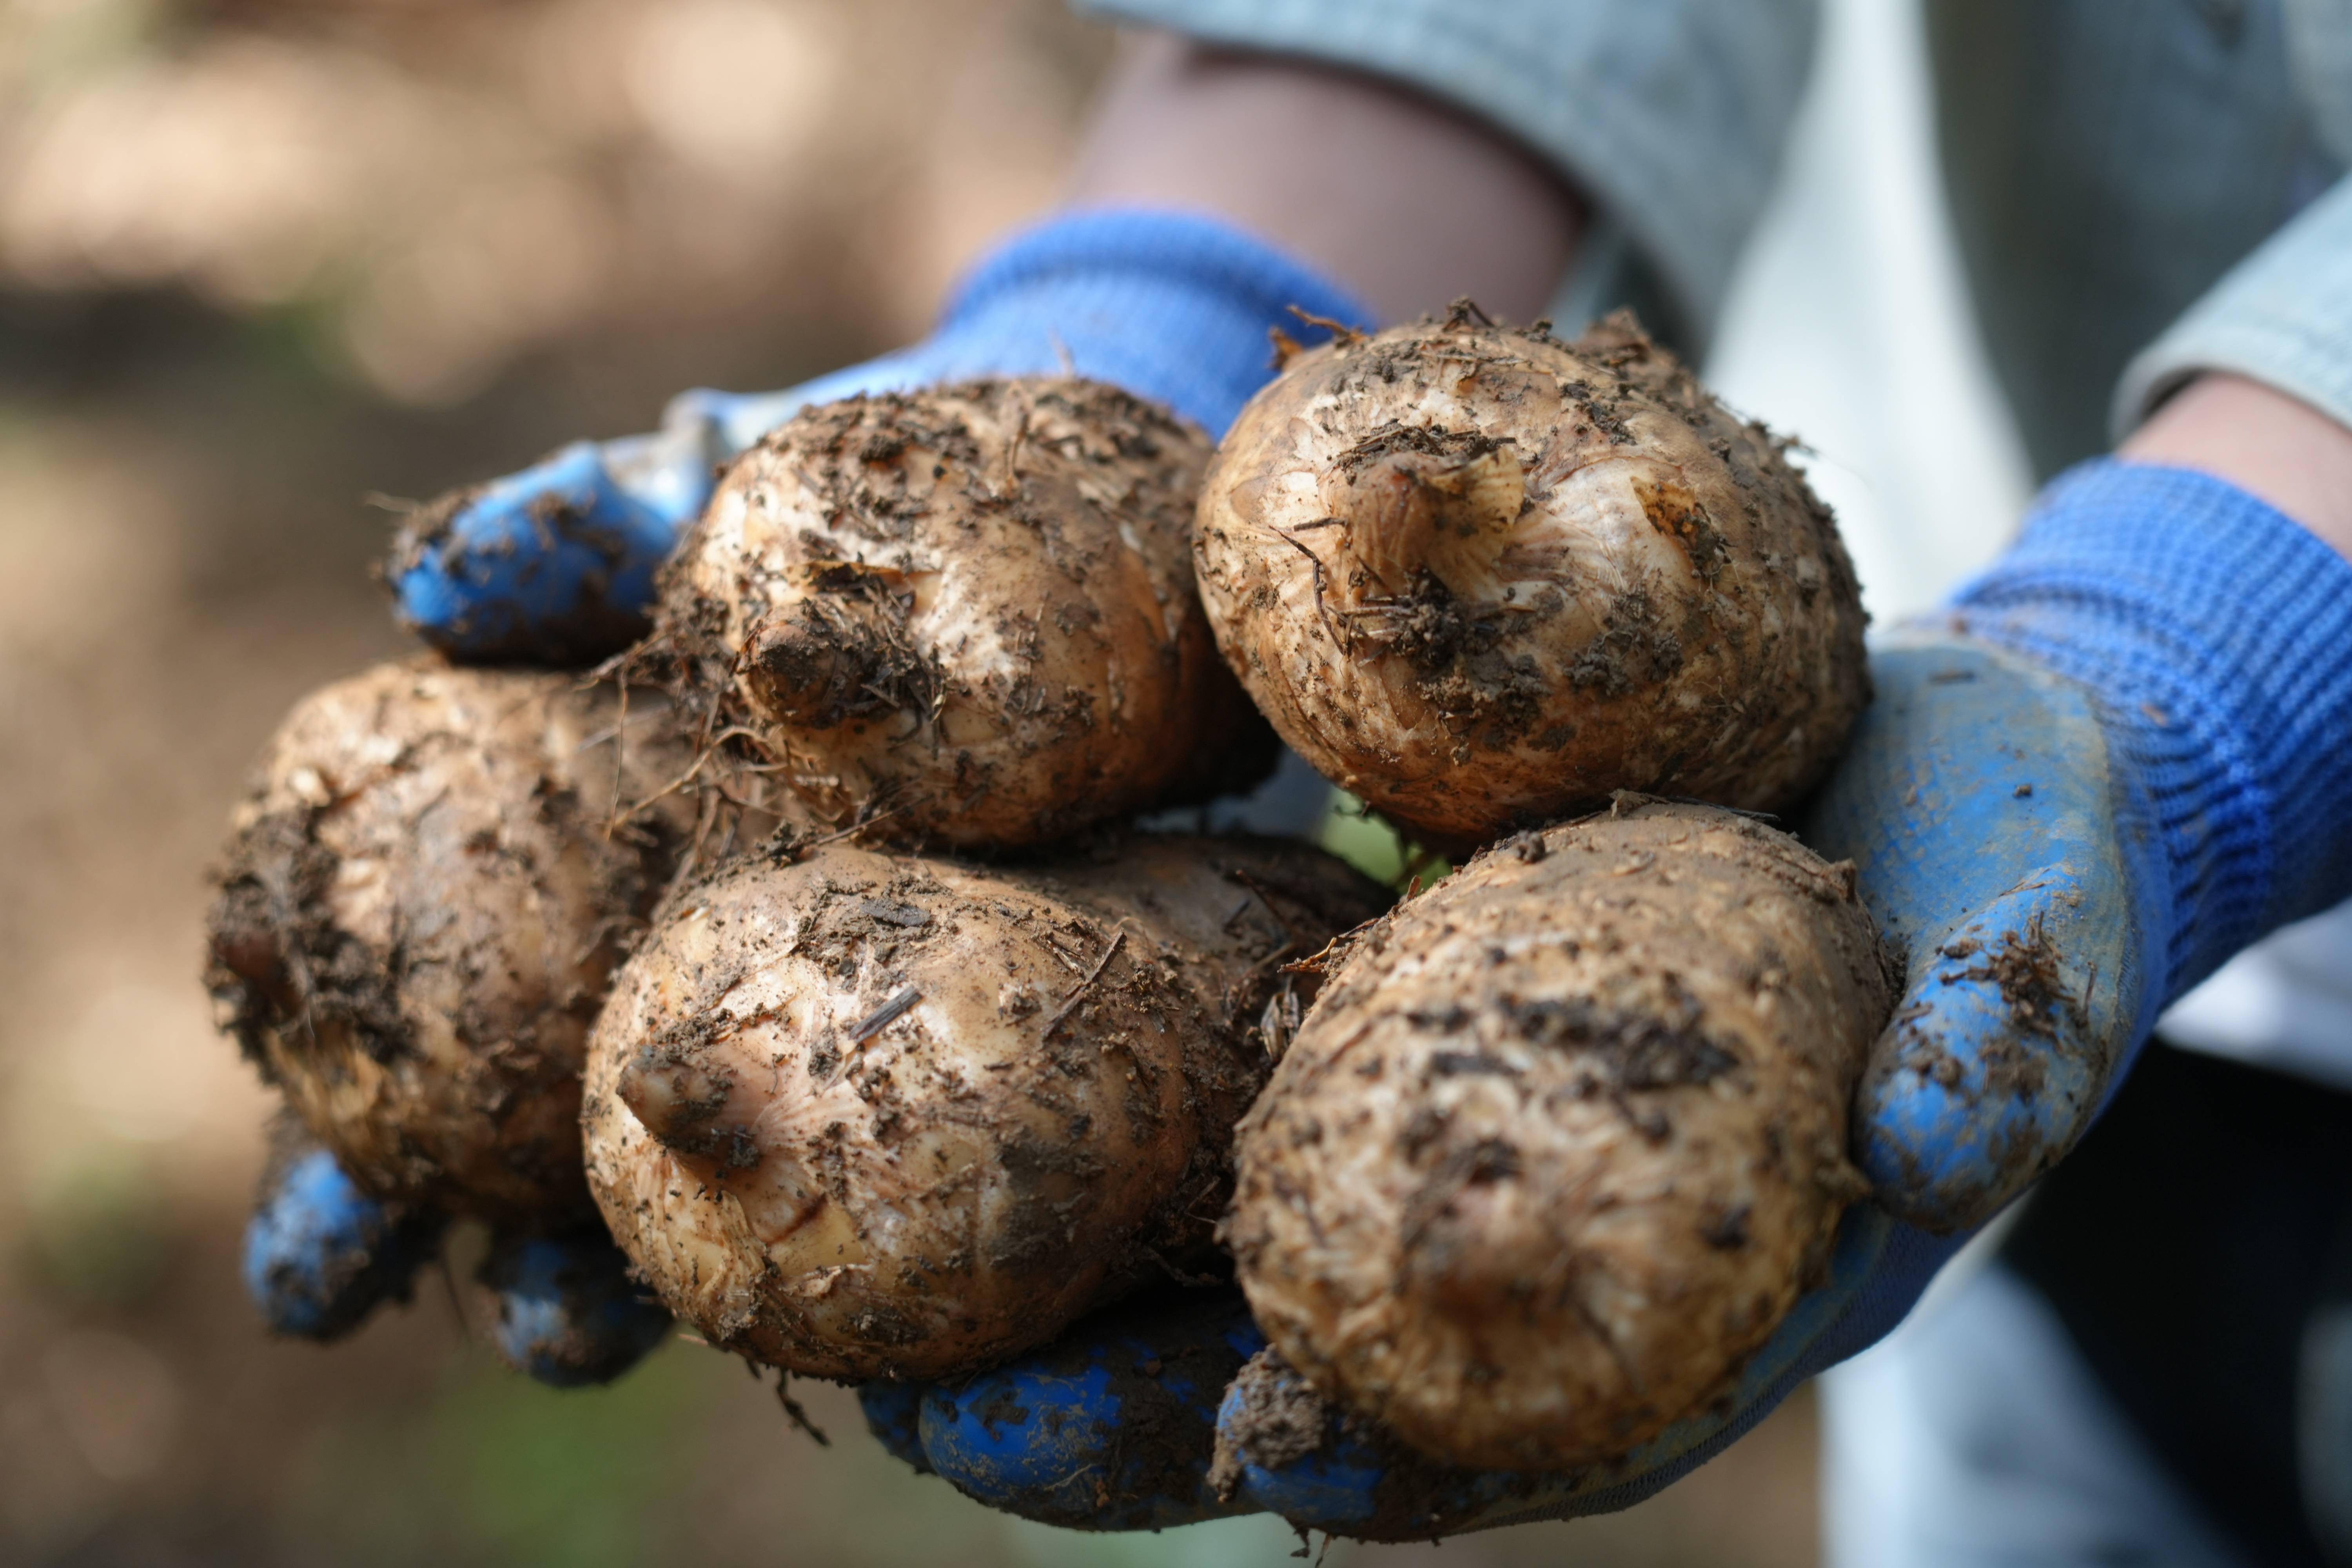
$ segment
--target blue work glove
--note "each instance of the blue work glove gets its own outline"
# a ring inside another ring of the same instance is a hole
[[[1908,985],[1857,1095],[1854,1151],[1876,1194],[1844,1216],[1828,1273],[1744,1370],[1732,1396],[1612,1465],[1551,1475],[1447,1469],[1402,1453],[1388,1439],[1334,1420],[1309,1452],[1241,1467],[1229,1499],[1178,1485],[1134,1493],[1132,1385],[1068,1369],[1249,1342],[1212,1307],[1139,1343],[1130,1324],[1089,1321],[1045,1352],[955,1390],[951,1421],[921,1404],[920,1460],[984,1502],[1064,1523],[1175,1522],[1238,1509],[1269,1509],[1298,1524],[1370,1538],[1422,1536],[1623,1508],[1654,1493],[1738,1439],[1802,1381],[1872,1344],[1900,1321],[1960,1243],[2070,1149],[2119,1081],[2161,1007],[2250,941],[2352,892],[2352,564],[2284,516],[2230,485],[2196,472],[2104,461],[2064,475],[2044,493],[2015,549],[1957,596],[1950,615],[1879,641],[1871,659],[1877,697],[1802,829],[1818,850],[1856,862],[1863,896],[1908,963]]]
[[[247,1289],[272,1331],[325,1344],[352,1333],[383,1302],[409,1300],[417,1271],[437,1257],[447,1217],[431,1209],[383,1202],[362,1193],[324,1148],[281,1124],[262,1190],[244,1238],[242,1274]],[[599,1226],[551,1237],[497,1233],[478,1276],[492,1293],[496,1315],[491,1342],[509,1364],[543,1383],[563,1388],[608,1382],[631,1367],[659,1342],[670,1325],[669,1316],[625,1278],[626,1260]]]
[[[628,1279],[628,1260],[598,1221],[557,1236],[496,1233],[478,1278],[492,1292],[496,1312],[491,1342],[510,1366],[550,1386],[571,1388],[606,1384],[628,1370],[657,1346],[671,1329],[672,1320],[646,1288]]]
[[[408,1300],[415,1273],[437,1252],[446,1220],[439,1213],[381,1202],[361,1192],[322,1146],[292,1140],[281,1131],[243,1240],[242,1274],[247,1290],[273,1332],[327,1343],[351,1333],[382,1301]]]
[[[1045,1350],[1012,1365],[954,1384],[924,1387],[876,1383],[859,1390],[869,1427],[891,1452],[922,1470],[939,1473],[975,1498],[1063,1527],[1108,1531],[1163,1528],[1223,1513],[1253,1511],[1256,1504],[1221,1502],[1208,1481],[1218,1404],[1243,1364],[1265,1344],[1237,1291],[1218,1289],[1100,1312]]]
[[[531,468],[431,502],[404,525],[385,574],[403,622],[457,659],[581,666],[618,651],[645,632],[656,568],[709,497],[717,468],[806,404],[986,375],[1076,372],[1161,402],[1216,435],[1272,373],[1268,328],[1284,325],[1307,342],[1322,336],[1291,311],[1363,324],[1365,313],[1337,288],[1253,237],[1203,217],[1148,211],[1104,210],[1061,216],[1012,239],[966,277],[932,335],[918,344],[776,394],[685,393],[672,402],[656,434],[566,447]]]

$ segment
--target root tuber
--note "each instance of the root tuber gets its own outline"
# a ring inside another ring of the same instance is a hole
[[[1318,850],[1269,841],[1145,836],[1100,858],[1078,854],[1016,870],[825,847],[797,859],[750,856],[678,889],[648,942],[624,969],[591,1047],[584,1114],[591,1184],[615,1237],[673,1312],[722,1347],[795,1373],[846,1379],[942,1377],[973,1370],[1049,1339],[1081,1312],[1141,1279],[1214,1265],[1208,1237],[1229,1185],[1230,1130],[1265,1079],[1268,1054],[1253,1026],[1290,981],[1279,969],[1384,906],[1380,891]]]
[[[1273,738],[1219,661],[1194,589],[1187,539],[1207,441],[1167,414],[1103,384],[1038,376],[856,398],[808,408],[738,459],[666,574],[656,630],[640,658],[671,670],[678,693],[739,763],[788,784],[826,820],[898,840],[993,847],[1041,843],[1174,795],[1200,798],[1262,777],[1275,759]]]
[[[1237,1192],[1224,1232],[1256,1319],[1287,1362],[1320,1391],[1433,1458],[1472,1467],[1552,1469],[1615,1458],[1719,1395],[1824,1266],[1841,1212],[1867,1189],[1847,1157],[1848,1108],[1868,1048],[1889,1010],[1893,977],[1847,865],[1828,866],[1790,838],[1733,812],[1627,797],[1607,813],[1506,841],[1356,938],[1236,1137]]]
[[[1571,344],[1537,330],[1500,328],[1460,306],[1447,320],[1340,340],[1301,355],[1246,407],[1221,446],[1202,488],[1195,546],[1202,595],[1223,654],[1280,734],[1321,772],[1427,843],[1463,848],[1634,789],[1766,810],[1785,805],[1822,776],[1867,699],[1858,584],[1830,516],[1766,430],[1738,419],[1622,314]]]
[[[583,689],[576,675],[450,668],[428,658],[380,667],[320,690],[299,705],[272,742],[240,807],[211,916],[209,984],[241,1046],[354,1182],[374,1197],[525,1224],[585,1215],[577,1121],[582,1053],[609,976],[691,842],[714,852],[753,825],[722,798],[667,786],[691,771],[690,751],[671,734],[664,703],[639,695],[625,717],[613,689]]]

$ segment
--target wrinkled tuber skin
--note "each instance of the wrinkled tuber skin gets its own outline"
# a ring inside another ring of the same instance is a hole
[[[1210,446],[1197,430],[1109,385],[1078,379],[1034,377],[853,398],[807,408],[738,459],[665,574],[657,629],[644,657],[669,665],[683,700],[709,715],[723,752],[784,782],[836,826],[871,822],[868,837],[966,847],[1036,845],[1173,794],[1201,798],[1260,778],[1275,759],[1273,738],[1220,662],[1193,585],[1188,542],[1192,504]]]
[[[1282,737],[1327,775],[1430,843],[1464,847],[1600,803],[1622,787],[1770,811],[1791,802],[1822,774],[1868,698],[1858,585],[1830,515],[1764,428],[1738,419],[1622,313],[1570,344],[1536,330],[1496,327],[1461,306],[1448,319],[1339,341],[1302,354],[1239,416],[1203,481],[1195,541],[1201,592],[1224,655]]]
[[[580,1062],[609,977],[691,840],[715,853],[743,823],[715,796],[676,791],[614,826],[614,814],[642,803],[686,772],[690,752],[669,734],[666,704],[636,696],[624,731],[617,695],[571,674],[460,668],[423,658],[377,667],[305,698],[271,742],[239,807],[211,917],[208,983],[242,1047],[357,1184],[375,1196],[525,1224],[575,1221],[587,1212],[577,1129]]]
[[[584,1111],[590,1182],[614,1234],[671,1310],[723,1348],[801,1373],[845,1379],[940,1377],[974,1370],[1045,1341],[1086,1310],[1144,1278],[1200,1267],[1230,1181],[1230,1132],[1270,1065],[1258,1024],[1293,983],[1279,967],[1381,910],[1386,895],[1319,850],[1276,841],[1147,836],[1128,839],[1112,859],[1078,855],[1022,868],[982,867],[832,846],[800,858],[750,857],[679,889],[620,976],[591,1047]]]
[[[1866,1186],[1847,1158],[1849,1106],[1868,1047],[1890,1009],[1891,975],[1848,864],[1827,865],[1790,838],[1732,812],[1624,797],[1608,813],[1505,841],[1355,940],[1236,1138],[1237,1193],[1224,1234],[1256,1319],[1289,1363],[1322,1391],[1433,1458],[1474,1467],[1556,1469],[1615,1458],[1718,1396],[1824,1266],[1841,1213]]]

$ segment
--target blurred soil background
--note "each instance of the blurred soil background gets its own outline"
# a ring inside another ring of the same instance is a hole
[[[401,502],[515,467],[569,437],[646,428],[680,386],[778,387],[919,333],[949,279],[992,236],[1047,205],[1111,40],[1045,0],[0,0],[0,1561],[11,1563],[1216,1563],[1283,1561],[1297,1542],[1270,1521],[1233,1521],[1150,1538],[1093,1538],[1008,1521],[888,1461],[837,1389],[799,1389],[835,1441],[818,1449],[735,1363],[677,1344],[609,1391],[559,1395],[503,1373],[472,1342],[464,1265],[333,1351],[266,1341],[235,1279],[236,1237],[260,1160],[264,1095],[214,1027],[197,977],[205,871],[248,759],[291,700],[321,681],[404,648],[368,574]],[[1471,1537],[1442,1548],[1446,1564],[1796,1565],[1814,1558],[1813,1411],[1802,1396],[1717,1464],[1630,1514]],[[1403,1563],[1431,1551],[1339,1546],[1329,1563]]]

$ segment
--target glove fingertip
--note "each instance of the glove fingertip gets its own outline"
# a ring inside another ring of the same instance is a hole
[[[922,1475],[936,1473],[922,1446],[920,1431],[921,1407],[925,1390],[922,1384],[876,1380],[860,1385],[856,1392],[869,1431],[892,1457],[905,1463]]]
[[[1907,1223],[1940,1235],[1975,1227],[2020,1194],[2073,1146],[2115,1076],[2116,1031],[2103,1021],[2114,1002],[2098,994],[2098,959],[2107,957],[2109,991],[2116,989],[2119,944],[2102,928],[2116,901],[2055,865],[2030,872],[2016,888],[1915,951],[1911,986],[1874,1053],[1861,1095],[1857,1159],[1885,1209]]]
[[[360,1191],[325,1149],[313,1148],[287,1160],[274,1172],[245,1230],[240,1268],[246,1288],[273,1333],[325,1343],[349,1335],[386,1300],[407,1300],[415,1272],[435,1253],[445,1221],[438,1214],[381,1202]]]
[[[450,493],[415,510],[400,529],[383,572],[400,622],[454,660],[571,667],[594,663],[636,640],[646,629],[656,569],[709,494],[709,477],[698,464],[690,474],[671,465],[649,464],[630,489],[617,483],[597,447],[579,442],[519,475]]]
[[[1067,1528],[1104,1531],[1161,1529],[1249,1510],[1218,1498],[1208,1485],[1216,1401],[1257,1341],[1237,1294],[1118,1313],[1079,1327],[1034,1356],[949,1388],[936,1384],[924,1394],[919,1424],[921,1446],[936,1472],[975,1500],[1019,1516]]]
[[[497,1317],[490,1334],[496,1351],[512,1368],[549,1386],[567,1389],[605,1384],[627,1372],[659,1344],[671,1327],[670,1316],[628,1277],[626,1258],[602,1232],[564,1237],[496,1237],[478,1277],[496,1297]]]

